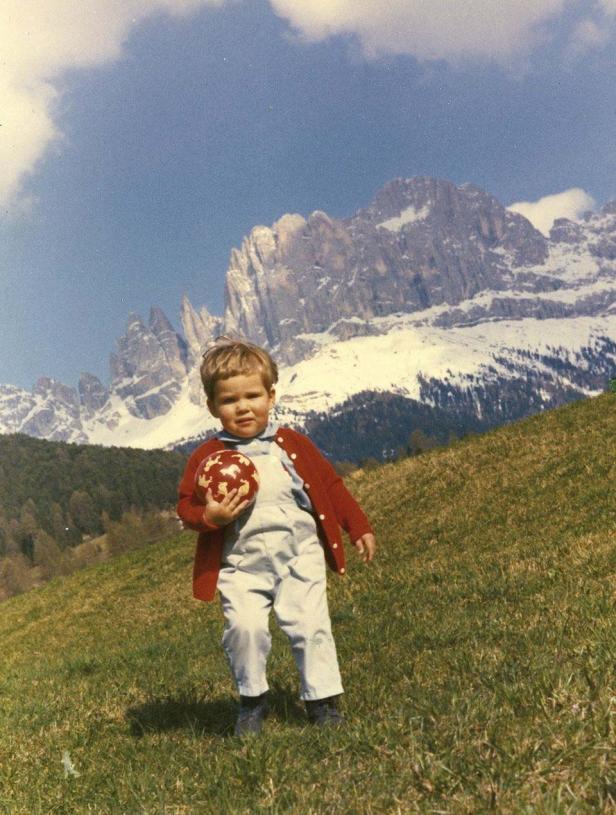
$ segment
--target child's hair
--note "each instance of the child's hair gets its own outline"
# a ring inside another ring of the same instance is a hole
[[[200,367],[201,378],[206,395],[209,400],[213,399],[215,394],[215,384],[219,380],[242,374],[260,373],[265,387],[269,391],[278,380],[278,367],[267,351],[245,340],[237,339],[224,335],[216,337],[214,344],[203,355],[203,360]]]

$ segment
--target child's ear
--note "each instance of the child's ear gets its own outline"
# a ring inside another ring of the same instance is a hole
[[[272,386],[273,387],[270,389],[269,396],[270,403],[272,406],[275,402],[276,398],[276,392],[274,387]]]

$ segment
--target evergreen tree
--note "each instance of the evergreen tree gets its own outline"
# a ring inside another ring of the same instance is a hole
[[[408,443],[411,455],[417,455],[436,446],[437,441],[428,436],[420,429],[416,428],[410,435]]]
[[[70,528],[67,526],[65,517],[61,507],[57,502],[53,502],[50,507],[49,522],[48,528],[51,535],[61,548],[63,548],[69,545],[69,536]]]
[[[101,531],[100,518],[92,498],[86,490],[76,490],[71,495],[69,502],[69,511],[76,526],[82,533],[93,534]]]
[[[43,530],[39,530],[35,536],[33,557],[33,561],[35,565],[40,567],[42,577],[47,580],[57,575],[68,573],[70,570],[69,566],[70,554],[62,550],[54,539],[47,533]]]
[[[30,589],[33,584],[33,577],[29,562],[23,554],[19,553],[15,553],[3,558],[0,562],[0,589],[5,596],[8,597],[21,593]]]
[[[9,543],[11,535],[10,530],[10,524],[2,512],[0,512],[0,557],[6,555],[8,551],[10,543]]]
[[[36,516],[36,508],[32,499],[28,499],[21,509],[19,521],[15,532],[15,536],[20,552],[32,562],[34,555],[34,546],[36,535],[40,528]]]

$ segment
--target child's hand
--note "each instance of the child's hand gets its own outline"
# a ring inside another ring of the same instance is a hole
[[[206,504],[203,515],[206,522],[218,526],[225,526],[237,518],[246,508],[252,502],[249,500],[243,500],[239,494],[237,489],[233,489],[226,495],[222,501],[218,502],[214,499],[210,488],[206,494]]]
[[[358,550],[363,562],[370,562],[374,556],[376,548],[376,543],[375,536],[371,533],[366,533],[353,543]]]

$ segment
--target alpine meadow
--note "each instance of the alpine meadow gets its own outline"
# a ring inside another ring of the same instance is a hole
[[[219,604],[202,604],[191,598],[191,570],[195,535],[187,531],[64,577],[1,603],[0,734],[0,812],[7,815],[172,815],[366,813],[602,813],[616,809],[615,709],[616,619],[616,393],[604,393],[412,456],[352,473],[346,481],[374,523],[379,547],[375,561],[365,567],[351,550],[346,577],[329,575],[330,607],[346,692],[341,705],[347,719],[343,728],[319,730],[307,724],[298,696],[298,679],[285,636],[274,626],[269,671],[273,710],[260,737],[241,740],[232,736],[236,698],[220,641],[223,622]]]

